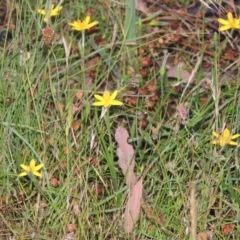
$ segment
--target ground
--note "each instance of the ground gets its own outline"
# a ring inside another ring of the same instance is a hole
[[[114,1],[110,0],[88,1],[60,1],[0,0],[0,66],[1,172],[0,239],[142,239],[195,239],[237,239],[239,234],[239,134],[240,130],[239,97],[239,43],[238,6],[237,1],[222,4],[203,1],[148,1],[140,0]],[[230,11],[236,21],[235,27],[221,32],[219,18],[227,20]],[[29,165],[33,158],[37,166]]]

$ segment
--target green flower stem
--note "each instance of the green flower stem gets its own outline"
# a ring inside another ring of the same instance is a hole
[[[83,84],[82,86],[84,90],[85,88],[85,73],[84,75],[85,67],[85,30],[82,31],[82,35],[81,44],[79,46],[81,61],[81,67],[83,80]]]
[[[80,47],[80,53],[81,59],[82,69],[85,69],[85,30],[83,30],[82,33],[82,39]]]
[[[42,196],[48,201],[54,202],[54,200],[50,194],[45,190],[44,189],[40,184],[39,180],[32,174],[30,174],[28,175],[31,181],[31,188],[32,190],[34,185],[41,195]]]

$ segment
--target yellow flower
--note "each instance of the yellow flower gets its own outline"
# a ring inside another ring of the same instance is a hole
[[[236,19],[238,18],[233,18],[233,16],[231,12],[230,11],[227,15],[228,19],[227,20],[220,18],[218,20],[219,23],[223,25],[219,29],[220,32],[225,31],[232,28],[239,29],[240,29],[240,18]]]
[[[239,137],[240,137],[240,134],[231,135],[229,130],[227,128],[225,129],[224,130],[222,134],[216,133],[218,132],[214,132],[212,133],[215,138],[216,136],[216,139],[212,141],[212,144],[216,144],[221,146],[222,147],[228,144],[231,145],[235,145],[236,147],[237,143],[235,141],[231,141],[233,140]]]
[[[36,162],[33,158],[30,162],[29,166],[28,166],[24,164],[19,165],[25,170],[25,171],[19,174],[20,178],[21,176],[25,176],[29,174],[30,173],[39,177],[42,177],[42,174],[38,172],[44,165],[45,164],[40,164],[36,166]]]
[[[109,91],[105,91],[103,94],[103,96],[97,95],[97,94],[93,96],[98,100],[100,101],[97,102],[95,102],[91,105],[96,106],[104,106],[106,108],[112,105],[123,105],[123,103],[121,101],[115,100],[116,96],[117,96],[118,92],[119,91],[115,90],[112,95],[111,95]]]
[[[84,30],[89,29],[99,23],[97,22],[99,21],[95,21],[91,23],[89,23],[90,21],[90,16],[88,16],[84,19],[86,20],[80,21],[82,20],[77,20],[71,23],[68,24],[73,27],[71,28],[74,30],[80,31]]]
[[[51,18],[49,17],[58,15],[62,8],[62,6],[57,6],[59,7],[54,8],[54,4],[52,4],[51,7],[50,11],[48,12],[47,13],[45,9],[40,9],[36,10],[39,11],[37,12],[45,16],[44,19],[45,23],[46,22]]]

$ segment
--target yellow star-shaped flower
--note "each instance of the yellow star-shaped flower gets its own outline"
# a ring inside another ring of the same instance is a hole
[[[117,96],[118,92],[116,89],[112,94],[112,96],[109,91],[105,91],[103,94],[103,96],[97,95],[97,94],[93,96],[98,100],[100,101],[97,102],[95,102],[91,105],[96,106],[104,106],[106,108],[111,106],[112,105],[117,105],[119,106],[124,104],[121,101],[115,100],[116,96]]]
[[[240,29],[240,18],[236,19],[238,18],[233,18],[233,15],[230,11],[227,15],[228,19],[227,20],[220,18],[218,20],[219,23],[223,25],[219,29],[220,32],[228,30],[233,28],[236,29]]]
[[[89,29],[99,23],[97,22],[99,21],[95,21],[91,23],[89,23],[90,21],[90,16],[87,16],[84,21],[78,20],[74,21],[71,23],[69,23],[70,27],[71,25],[73,30],[82,31],[88,29]]]
[[[28,166],[24,164],[22,164],[20,165],[23,170],[26,170],[18,175],[21,177],[21,176],[25,176],[29,174],[29,173],[37,176],[41,178],[42,176],[42,174],[38,172],[44,165],[45,164],[40,164],[36,166],[36,162],[33,158],[30,162],[29,166]]]
[[[54,4],[52,4],[51,7],[50,11],[48,12],[44,9],[40,9],[36,10],[39,11],[37,12],[45,16],[44,19],[45,22],[49,21],[49,20],[51,16],[55,16],[58,15],[62,8],[62,6],[57,6],[59,7],[54,8]]]
[[[212,144],[220,145],[222,147],[228,144],[230,145],[234,145],[237,146],[237,143],[235,141],[231,141],[233,140],[239,137],[240,137],[240,134],[231,135],[229,130],[227,128],[225,129],[224,130],[222,134],[220,134],[216,132],[214,132],[212,133],[215,138],[216,136],[216,139],[212,141]]]

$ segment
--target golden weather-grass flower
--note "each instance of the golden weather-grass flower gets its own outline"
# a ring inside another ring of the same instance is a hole
[[[77,31],[81,31],[89,29],[94,26],[98,24],[98,21],[95,21],[90,23],[90,16],[87,16],[84,21],[78,20],[74,21],[71,23],[68,24],[73,27],[72,28],[72,29]]]
[[[225,128],[222,134],[220,134],[216,132],[214,132],[212,133],[215,138],[212,142],[212,144],[220,145],[222,147],[228,144],[230,145],[234,145],[237,146],[237,142],[231,140],[237,139],[236,138],[240,137],[240,134],[231,135],[230,131],[226,128],[226,130]]]
[[[220,18],[218,20],[219,23],[223,25],[224,26],[220,26],[219,30],[220,32],[228,30],[233,28],[236,29],[240,29],[240,18],[234,18],[232,13],[230,11],[227,15],[227,20]]]
[[[62,6],[57,6],[59,7],[54,8],[54,4],[52,4],[51,7],[50,11],[48,12],[44,9],[37,9],[38,13],[39,13],[45,16],[44,18],[44,22],[47,22],[50,18],[50,17],[58,15],[62,8]]]
[[[23,172],[19,174],[20,177],[28,175],[29,173],[37,176],[41,178],[42,176],[42,174],[38,172],[44,165],[45,164],[40,164],[36,166],[36,161],[33,159],[31,160],[29,165],[22,164],[20,165],[23,170],[24,170]]]
[[[115,99],[118,93],[118,92],[116,89],[112,94],[111,96],[110,92],[106,90],[103,94],[103,96],[102,96],[95,94],[94,97],[98,100],[100,101],[96,102],[95,102],[91,105],[96,106],[102,106],[106,108],[110,107],[111,105],[115,105],[119,106],[123,105],[123,102],[116,100]]]

